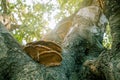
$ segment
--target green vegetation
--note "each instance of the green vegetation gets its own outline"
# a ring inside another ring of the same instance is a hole
[[[1,4],[0,6],[1,12],[0,14],[5,14],[9,15],[10,19],[11,22],[9,23],[15,26],[15,28],[11,30],[11,32],[16,39],[21,43],[23,43],[23,41],[28,42],[36,40],[40,40],[42,34],[43,34],[47,31],[51,29],[50,27],[54,28],[53,27],[57,24],[56,23],[65,17],[70,15],[70,14],[74,13],[81,1],[73,0],[66,1],[66,0],[34,0],[1,0]],[[68,14],[65,14],[66,13]]]
[[[111,46],[112,42],[111,30],[109,24],[106,26],[106,33],[104,35],[103,44],[107,49],[111,49],[112,44]]]
[[[11,27],[10,31],[13,36],[22,44],[24,44],[26,42],[30,42],[36,40],[40,40],[42,35],[46,32],[47,32],[55,27],[56,24],[62,19],[72,14],[80,8],[81,2],[84,0],[0,0],[0,17],[3,14],[8,15],[10,20],[9,25],[10,23]],[[107,25],[107,30],[103,44],[108,48],[110,48],[111,44],[111,40],[112,40],[110,36],[110,27],[109,29]]]

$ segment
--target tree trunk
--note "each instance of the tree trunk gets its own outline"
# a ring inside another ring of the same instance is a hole
[[[120,1],[118,0],[104,0],[105,2],[105,13],[108,19],[110,24],[108,25],[110,25],[112,38],[113,39],[112,42],[112,48],[111,50],[102,52],[100,55],[97,59],[97,60],[91,62],[89,61],[85,63],[91,63],[91,65],[89,65],[89,68],[93,73],[98,72],[96,73],[100,75],[98,76],[104,77],[104,80],[120,80],[120,75],[119,77],[120,73],[120,12],[119,8],[120,10],[120,4],[119,6]],[[93,66],[95,69],[94,71],[92,68]]]
[[[119,8],[120,10],[120,4],[119,6],[120,1],[118,0],[107,0],[105,1],[106,5],[106,9],[105,13],[106,11],[106,16],[108,17],[110,25],[112,38],[113,39],[112,44],[112,49],[109,51],[110,52],[105,55],[109,57],[109,58],[110,59],[106,60],[108,65],[106,68],[105,66],[102,70],[105,75],[106,79],[108,80],[108,79],[108,75],[110,79],[109,80],[120,80],[120,75],[119,77],[120,73],[119,71],[120,69],[120,12]],[[103,69],[107,69],[105,70],[108,72],[106,75],[105,71],[103,71]],[[106,64],[105,62],[104,65]]]
[[[63,44],[63,50],[62,54],[63,58],[62,63],[60,66],[50,67],[46,67],[43,65],[36,62],[23,51],[21,47],[17,42],[10,34],[0,22],[0,80],[119,80],[120,78],[120,71],[119,73],[120,67],[120,61],[119,56],[120,58],[120,40],[119,42],[120,36],[120,17],[120,10],[119,12],[120,7],[119,5],[120,1],[118,0],[107,0],[105,1],[106,7],[106,13],[107,17],[109,20],[110,26],[112,30],[112,34],[111,32],[113,38],[112,49],[111,51],[103,51],[104,49],[103,47],[102,49],[100,44],[103,37],[103,31],[99,32],[100,34],[99,36],[93,28],[98,28],[94,26],[103,26],[99,29],[102,30],[104,24],[99,20],[104,18],[102,14],[101,14],[96,18],[98,19],[92,17],[93,19],[92,21],[91,17],[89,20],[78,13],[80,13],[85,10],[83,10],[79,11],[75,16],[74,20],[73,21],[73,28],[68,33],[65,38]],[[85,30],[84,28],[80,26],[84,26]],[[92,28],[92,32],[90,31]],[[81,31],[79,30],[82,29]],[[96,37],[97,34],[97,39]]]

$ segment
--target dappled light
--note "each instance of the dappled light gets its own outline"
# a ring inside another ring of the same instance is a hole
[[[120,0],[0,0],[0,11],[0,80],[120,80],[120,49],[120,5],[117,3],[120,3]]]
[[[7,28],[12,34],[19,42],[19,43],[24,45],[29,42],[34,41],[40,40],[44,38],[42,37],[45,35],[52,36],[47,33],[54,29],[55,30],[58,24],[59,25],[64,26],[61,24],[63,24],[62,22],[60,23],[59,21],[63,21],[62,19],[69,16],[78,11],[81,5],[81,4],[82,0],[76,1],[78,0],[61,1],[63,0],[20,0],[5,0],[6,2],[7,3],[2,6],[1,7],[2,15],[5,11],[5,16],[3,15],[0,16],[2,22],[3,22],[2,20],[5,19],[5,21],[4,23]],[[57,32],[62,34],[60,36],[62,40],[62,37],[66,34],[64,30],[66,29],[62,29]],[[91,2],[87,0],[85,0],[89,2],[87,3],[83,3],[82,5],[89,5]],[[109,37],[107,37],[107,40],[105,37],[104,43],[106,43],[109,39]],[[106,46],[107,46],[112,42],[108,42],[108,45],[104,44]],[[109,36],[107,32],[106,37],[107,35]],[[4,8],[6,5],[6,9]],[[67,23],[66,25],[68,25]],[[67,30],[69,30],[68,28]],[[59,44],[59,41],[58,42]]]
[[[10,20],[9,24],[11,25],[9,29],[15,38],[22,44],[24,44],[24,43],[36,40],[40,40],[42,35],[51,30],[52,29],[54,29],[56,25],[60,20],[69,15],[74,13],[78,6],[77,5],[82,1],[76,2],[71,0],[69,2],[65,2],[61,0],[29,0],[5,0],[6,2],[6,4],[2,6],[1,7],[2,12],[4,13],[4,11],[6,12],[5,14],[9,15]],[[6,9],[4,8],[6,5]],[[78,4],[76,5],[75,5],[76,3]],[[68,5],[70,4],[71,6]]]

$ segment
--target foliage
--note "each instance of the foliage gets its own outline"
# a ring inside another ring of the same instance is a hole
[[[15,19],[15,23],[19,24],[20,25],[19,29],[17,29],[13,31],[12,30],[12,34],[17,38],[17,41],[18,39],[20,43],[21,42],[24,40],[27,42],[29,42],[34,40],[38,40],[41,38],[42,30],[45,29],[43,30],[47,29],[43,26],[47,26],[48,22],[43,19],[43,12],[44,14],[47,10],[48,12],[51,10],[45,7],[47,5],[49,7],[51,7],[51,3],[49,6],[48,4],[44,5],[36,2],[32,2],[35,4],[29,4],[25,3],[25,0],[24,1],[24,2],[17,0],[16,5],[18,5],[14,7],[14,11],[12,11],[12,15],[13,15]],[[14,3],[13,5],[15,5]]]
[[[106,26],[106,33],[104,34],[103,45],[106,47],[104,48],[111,49],[112,44],[111,46],[112,42],[111,30],[109,24]]]
[[[24,44],[24,42],[30,42],[36,40],[40,40],[42,35],[49,30],[54,27],[56,23],[57,23],[62,19],[72,14],[78,10],[80,9],[81,2],[84,0],[81,0],[48,0],[16,0],[1,0],[0,8],[0,12],[1,14],[5,14],[9,15],[11,22],[10,24],[18,26],[12,30],[11,31],[12,35],[22,44]],[[109,24],[106,29],[107,30],[104,36],[103,45],[108,48],[112,47],[111,46],[111,41],[112,39],[110,35],[110,31]],[[6,1],[6,5],[5,3]],[[13,27],[12,25],[11,27]]]
[[[64,17],[66,16],[70,16],[68,15],[72,14],[77,11],[80,7],[81,3],[83,0],[78,0],[80,1],[76,0],[58,0],[58,1],[60,5],[60,10],[61,12],[56,15],[56,19],[58,15],[59,16]]]
[[[19,26],[12,30],[11,32],[16,39],[21,43],[26,42],[34,41],[35,40],[39,40],[44,33],[45,32],[51,29],[48,26],[52,27],[54,25],[59,21],[65,17],[70,15],[71,13],[72,15],[79,6],[82,0],[79,1],[75,0],[68,0],[70,1],[64,0],[44,0],[46,1],[41,0],[2,0],[1,3],[6,1],[7,5],[3,5],[4,6],[2,7],[2,4],[0,6],[1,11],[4,12],[4,9],[2,8],[5,6],[7,6],[7,9],[11,22],[12,25],[16,25]],[[68,14],[65,14],[66,13]]]

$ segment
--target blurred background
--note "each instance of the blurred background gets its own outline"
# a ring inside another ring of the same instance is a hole
[[[6,27],[10,32],[17,40],[19,43],[23,45],[29,42],[33,41],[40,40],[42,35],[43,35],[49,31],[55,28],[55,27],[58,22],[66,17],[70,16],[72,14],[80,8],[81,2],[84,0],[0,0],[0,20]],[[112,37],[111,39],[109,24],[108,25],[106,28],[106,33],[104,34],[104,38],[103,43],[106,48],[110,49],[111,47]]]

